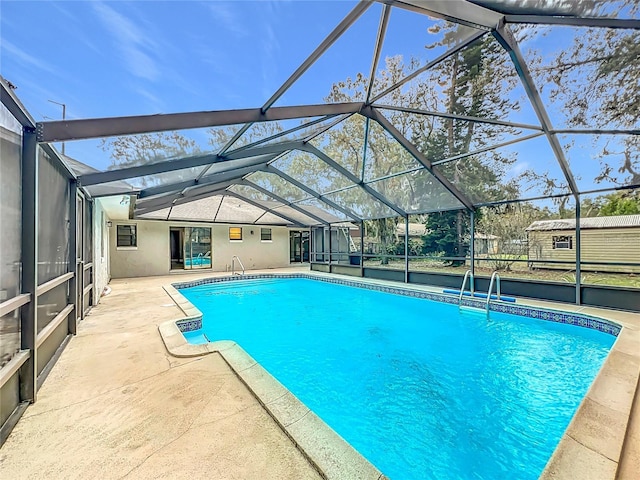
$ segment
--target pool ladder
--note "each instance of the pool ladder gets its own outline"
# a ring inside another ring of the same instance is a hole
[[[500,277],[497,271],[494,271],[491,277],[490,283],[486,298],[486,302],[485,309],[488,316],[489,313],[491,296],[495,282],[496,288],[496,296],[497,300],[500,300],[501,294]],[[462,307],[462,301],[465,291],[465,287],[469,279],[469,290],[472,299],[475,295],[474,289],[475,287],[474,276],[471,270],[467,270],[463,279],[463,280],[459,295],[459,307]]]
[[[244,276],[245,272],[245,268],[242,262],[238,256],[234,255],[232,258],[232,262],[231,267],[232,271],[232,275],[235,275],[235,260],[237,260],[242,270],[242,274],[238,273],[238,275],[240,275]]]
[[[487,315],[489,314],[491,295],[493,290],[494,280],[496,284],[496,297],[499,301],[501,296],[500,277],[497,271],[494,271],[491,278],[488,293],[487,291],[486,308]]]
[[[474,276],[471,270],[467,270],[465,273],[459,295],[459,307],[463,306],[462,305],[462,299],[465,291],[465,287],[467,283],[467,280],[469,280],[470,289],[471,297],[475,296],[474,295]]]

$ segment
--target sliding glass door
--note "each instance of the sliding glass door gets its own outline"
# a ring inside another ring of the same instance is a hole
[[[212,268],[211,235],[211,228],[201,227],[170,227],[170,241],[171,269],[184,269],[188,270],[208,268]]]

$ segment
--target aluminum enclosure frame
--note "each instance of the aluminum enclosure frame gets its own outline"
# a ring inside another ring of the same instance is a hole
[[[570,194],[579,204],[581,192],[556,135],[582,133],[620,135],[638,135],[639,129],[555,129],[517,42],[509,28],[509,24],[544,24],[619,29],[640,29],[640,21],[628,19],[577,17],[554,11],[547,15],[518,7],[501,9],[489,2],[457,0],[376,0],[383,5],[372,54],[370,73],[364,101],[331,104],[279,107],[273,105],[370,7],[373,1],[361,0],[310,55],[259,109],[252,109],[99,119],[44,122],[36,123],[39,142],[59,141],[212,126],[243,125],[217,153],[173,159],[143,166],[85,175],[79,178],[79,186],[98,185],[105,182],[161,173],[198,166],[205,167],[194,179],[151,187],[140,192],[138,213],[201,197],[207,192],[219,191],[229,180],[229,188],[234,184],[248,184],[252,172],[265,171],[279,176],[282,181],[298,188],[313,198],[344,214],[349,221],[363,221],[348,205],[335,202],[272,165],[274,160],[289,152],[298,151],[310,153],[341,175],[371,198],[387,207],[401,217],[408,218],[407,212],[368,184],[347,170],[323,151],[309,143],[312,137],[295,142],[267,143],[302,129],[302,125],[234,149],[234,145],[254,123],[319,116],[312,124],[338,116],[330,129],[356,113],[366,117],[364,144],[366,150],[370,120],[374,120],[392,137],[468,211],[473,212],[481,206],[505,204],[513,200],[474,203],[437,170],[440,165],[541,136],[545,137],[564,176]],[[387,105],[376,102],[488,34],[492,35],[510,57],[540,124],[536,125],[480,118]],[[372,98],[374,77],[380,58],[391,11],[397,8],[463,25],[474,30],[466,38]],[[429,161],[410,140],[404,137],[382,113],[384,109],[471,122],[499,125],[530,130],[531,134],[450,157]],[[212,165],[250,156],[256,156],[256,167],[223,170],[207,176]],[[313,213],[261,186],[262,193],[315,219]],[[406,173],[419,172],[423,168],[417,168],[410,171],[392,174],[388,178]]]

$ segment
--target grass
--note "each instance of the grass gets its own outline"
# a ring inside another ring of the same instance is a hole
[[[525,263],[512,265],[512,271],[499,271],[500,277],[526,280],[559,282],[575,284],[575,270],[528,269]],[[581,277],[582,283],[587,285],[612,286],[640,288],[640,274],[622,273],[582,272]],[[457,266],[447,266],[440,262],[432,260],[415,259],[410,261],[409,267],[410,271],[420,271],[438,273],[451,273],[463,275],[469,267],[468,265]],[[389,259],[388,265],[381,265],[380,260],[365,260],[365,266],[404,270],[404,260],[398,259]],[[490,277],[495,269],[484,267],[476,267],[475,271],[477,276],[483,276]]]

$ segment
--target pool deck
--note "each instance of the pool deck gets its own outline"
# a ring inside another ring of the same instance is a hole
[[[161,287],[169,283],[226,275],[209,272],[205,273],[113,280],[110,285],[112,289],[79,325],[78,334],[69,343],[38,394],[38,401],[27,409],[0,451],[0,478],[188,478],[265,479],[310,479],[323,477],[277,423],[263,401],[259,401],[219,353],[180,358],[168,354],[157,327],[185,315]],[[575,311],[616,321],[625,327],[541,478],[595,480],[637,480],[640,469],[640,395],[637,391],[640,368],[640,314],[519,299],[520,304]],[[267,273],[309,272],[308,267],[263,271]],[[439,292],[443,290],[410,284],[410,288]],[[364,280],[373,283],[391,284],[383,281]]]
[[[113,280],[110,284],[112,289],[79,325],[77,336],[70,341],[39,392],[37,402],[29,406],[0,451],[0,479],[59,479],[82,478],[111,479],[129,478],[298,479],[317,479],[321,477],[218,354],[194,358],[175,358],[168,354],[158,332],[158,324],[172,318],[179,318],[182,314],[161,287],[167,282],[212,276],[196,274]]]

